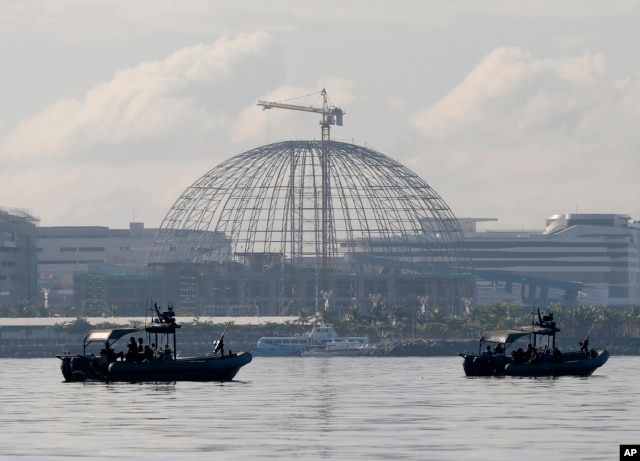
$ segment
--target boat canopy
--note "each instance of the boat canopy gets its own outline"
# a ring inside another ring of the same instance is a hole
[[[138,332],[144,330],[144,328],[121,328],[119,329],[104,329],[92,330],[85,336],[84,341],[85,345],[92,342],[107,342],[105,341],[113,342],[119,339],[124,336]]]
[[[547,336],[551,336],[560,331],[557,327],[543,327],[535,325],[528,325],[516,329],[504,330],[496,330],[487,332],[481,337],[480,342],[481,344],[487,342],[506,344],[509,345],[521,337],[533,334]]]
[[[528,335],[529,333],[513,330],[497,330],[493,331],[490,331],[486,333],[481,337],[480,342],[482,343],[486,342],[506,344],[510,344],[517,340],[520,337]]]

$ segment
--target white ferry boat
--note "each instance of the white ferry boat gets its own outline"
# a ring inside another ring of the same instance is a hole
[[[308,335],[262,337],[258,340],[255,351],[252,351],[257,355],[284,356],[299,355],[308,350],[322,350],[326,349],[328,344],[334,344],[337,342],[346,342],[357,343],[361,345],[367,345],[371,342],[368,337],[340,337],[333,326],[325,325],[319,325],[314,327]]]

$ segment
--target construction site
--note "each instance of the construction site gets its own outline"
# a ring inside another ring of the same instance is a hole
[[[302,309],[347,311],[351,306],[370,307],[373,303],[423,308],[434,306],[460,311],[465,299],[473,297],[474,283],[460,225],[445,201],[422,179],[402,164],[372,149],[331,140],[330,127],[343,125],[345,112],[331,103],[326,92],[321,90],[321,107],[264,101],[257,102],[262,108],[302,111],[320,115],[321,140],[285,141],[258,147],[228,159],[202,176],[183,192],[166,214],[150,253],[149,266],[157,280],[162,280],[166,299],[173,299],[177,309],[200,315],[298,315]]]

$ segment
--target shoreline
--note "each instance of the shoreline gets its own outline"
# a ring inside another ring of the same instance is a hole
[[[475,352],[478,347],[478,341],[470,339],[401,339],[380,343],[364,352],[364,356],[387,357],[432,357],[455,356],[464,352]],[[76,344],[58,342],[52,343],[29,344],[22,340],[0,340],[0,358],[53,358],[62,352],[81,353],[82,339]],[[605,348],[614,356],[633,356],[640,355],[640,338],[620,338],[612,341],[600,341],[592,345],[596,349]],[[212,350],[212,343],[200,341],[183,341],[178,348],[181,355],[185,357],[202,355]],[[245,341],[234,341],[227,338],[227,348],[237,351],[250,351],[255,347],[255,342]],[[560,350],[572,350],[577,348],[578,340],[570,338],[557,343]]]

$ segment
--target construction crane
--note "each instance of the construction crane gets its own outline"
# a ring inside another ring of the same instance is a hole
[[[321,93],[323,100],[322,108],[310,106],[305,106],[259,100],[257,105],[261,106],[265,109],[277,108],[310,112],[322,114],[321,126],[323,144],[321,158],[321,176],[322,180],[321,189],[321,223],[320,233],[322,237],[321,248],[322,252],[321,259],[321,265],[315,275],[323,277],[330,272],[332,248],[335,244],[335,240],[331,201],[331,152],[330,144],[323,141],[330,141],[330,125],[342,126],[344,112],[339,108],[329,104],[326,89],[322,88]],[[318,303],[318,297],[315,302]]]
[[[330,126],[333,125],[343,126],[343,115],[346,115],[339,107],[330,107],[328,101],[326,89],[322,88],[321,94],[323,98],[323,103],[322,108],[281,103],[277,102],[272,102],[259,100],[257,105],[262,106],[264,110],[268,109],[277,108],[302,111],[318,113],[322,114],[322,119],[320,122],[322,133],[322,141],[330,141]]]

